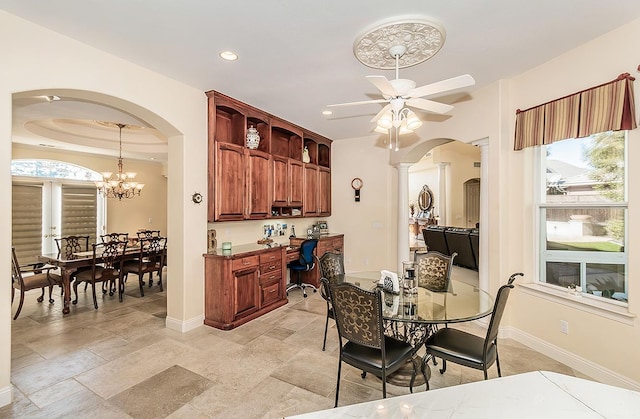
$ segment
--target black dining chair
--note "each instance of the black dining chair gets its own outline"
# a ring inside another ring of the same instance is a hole
[[[291,282],[286,288],[287,296],[290,290],[297,288],[301,289],[305,298],[307,297],[306,288],[312,288],[313,292],[317,292],[317,288],[314,285],[301,282],[301,272],[310,271],[314,269],[316,260],[314,256],[314,250],[316,249],[318,241],[317,239],[307,239],[302,242],[300,246],[300,252],[299,259],[291,262],[286,266],[292,271],[297,272],[297,278],[296,282]]]
[[[513,283],[517,276],[523,276],[523,273],[515,273],[510,276],[507,284],[500,287],[497,294],[486,335],[482,337],[453,328],[440,329],[426,340],[425,345],[428,354],[434,357],[441,358],[443,363],[439,373],[443,374],[446,370],[446,362],[449,361],[475,369],[484,370],[484,380],[488,379],[487,369],[495,363],[497,367],[498,377],[502,377],[498,353],[497,340],[500,322],[504,312],[509,294],[514,287]]]
[[[345,274],[344,263],[344,257],[342,253],[327,252],[318,259],[318,264],[322,278],[326,279],[330,282],[334,282],[335,279]],[[320,292],[322,297],[326,302],[327,314],[326,318],[322,350],[326,350],[326,341],[329,319],[335,319],[335,317],[332,306],[330,302],[329,291],[325,282],[321,282]]]
[[[72,304],[77,304],[78,300],[77,288],[79,283],[84,282],[89,282],[92,287],[93,300],[95,310],[98,306],[95,288],[95,283],[99,282],[103,284],[108,283],[109,295],[113,295],[115,289],[118,289],[119,299],[121,302],[124,289],[123,276],[123,257],[127,247],[128,241],[123,241],[113,240],[102,243],[98,243],[92,244],[93,252],[91,269],[78,273],[73,285],[75,296]],[[103,285],[102,289],[103,295],[107,292]]]
[[[457,254],[455,252],[448,256],[436,251],[428,251],[424,252],[415,252],[414,257],[416,278],[419,286],[435,292],[445,292],[449,290],[450,280],[454,258]]]
[[[414,356],[414,349],[410,344],[385,335],[384,331],[382,309],[383,302],[380,290],[368,291],[349,283],[330,283],[326,278],[320,279],[328,285],[338,331],[340,350],[336,389],[335,408],[338,404],[342,361],[362,371],[363,379],[368,371],[381,378],[383,398],[386,398],[386,382],[388,375],[396,371],[406,364]],[[413,370],[410,386],[411,393],[416,373],[416,362],[412,362]]]

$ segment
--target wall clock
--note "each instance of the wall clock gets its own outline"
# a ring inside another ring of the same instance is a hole
[[[355,202],[359,202],[360,200],[360,190],[363,186],[363,181],[359,178],[354,178],[351,182],[352,187],[355,191]]]

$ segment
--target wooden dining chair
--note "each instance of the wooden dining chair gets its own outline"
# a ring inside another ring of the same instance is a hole
[[[89,244],[90,236],[83,236],[72,235],[54,239],[58,250],[58,258],[68,259],[73,258],[76,253],[89,251]],[[91,267],[81,267],[71,275],[70,280],[73,281],[78,273],[84,270],[89,270]],[[61,289],[61,296],[64,291],[62,283],[58,283]],[[86,291],[88,283],[85,283],[85,291]]]
[[[78,273],[73,285],[75,296],[72,304],[77,304],[78,300],[77,288],[79,283],[84,282],[91,283],[94,308],[98,309],[95,287],[96,282],[108,284],[109,295],[113,295],[115,289],[118,289],[119,299],[122,303],[122,295],[124,290],[123,275],[123,257],[127,247],[128,241],[122,241],[115,240],[107,242],[92,244],[93,252],[91,269]],[[102,287],[103,294],[107,293],[106,289]]]
[[[383,323],[382,304],[382,296],[380,290],[368,291],[349,283],[329,283],[326,279],[322,278],[329,288],[331,302],[333,306],[340,344],[339,360],[336,389],[335,408],[338,404],[342,362],[349,364],[362,371],[363,379],[368,371],[382,379],[383,398],[386,398],[386,380],[389,375],[404,366],[414,356],[414,349],[410,344],[385,335]],[[411,392],[416,374],[416,363],[412,361],[413,371],[410,386]]]
[[[497,340],[500,322],[504,312],[509,294],[514,287],[513,282],[519,276],[523,276],[523,273],[515,273],[510,276],[507,284],[500,287],[497,294],[486,335],[482,337],[453,328],[440,329],[426,340],[425,345],[428,354],[442,359],[443,363],[439,373],[443,374],[446,370],[446,362],[449,361],[475,369],[483,370],[485,380],[489,379],[487,371],[495,362],[497,367],[498,377],[501,377]]]
[[[62,282],[62,278],[57,274],[50,272],[55,267],[44,267],[36,265],[22,266],[19,263],[16,254],[15,247],[12,247],[12,288],[11,301],[13,305],[16,289],[21,293],[18,307],[13,319],[17,319],[23,306],[25,292],[34,289],[42,288],[42,293],[36,300],[41,303],[44,299],[45,288],[49,287],[49,302],[52,303],[52,290],[54,285]]]
[[[142,239],[156,237],[161,237],[161,231],[159,230],[146,230],[142,229],[144,230],[137,230],[136,234],[139,240]]]
[[[318,264],[322,278],[326,279],[330,282],[334,282],[335,279],[345,274],[344,263],[344,257],[342,253],[327,252],[318,259]],[[329,319],[335,319],[335,317],[332,306],[330,302],[329,291],[325,283],[321,281],[320,288],[321,297],[325,300],[327,311],[322,350],[324,351],[326,347],[326,341]]]
[[[115,233],[109,233],[100,236],[102,242],[104,243],[112,241],[128,241],[128,233],[119,233],[113,232]]]
[[[147,238],[142,238],[139,242],[140,247],[138,257],[132,260],[125,261],[123,265],[124,277],[125,283],[130,273],[135,273],[138,277],[141,297],[144,297],[144,283],[143,278],[144,274],[149,273],[150,287],[152,283],[151,278],[154,272],[158,272],[158,284],[162,292],[163,290],[162,273],[164,265],[164,261],[166,253],[167,239],[163,237],[151,237]]]

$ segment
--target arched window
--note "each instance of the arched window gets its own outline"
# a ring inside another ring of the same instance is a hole
[[[104,197],[98,193],[94,181],[102,179],[98,172],[71,163],[49,160],[22,159],[11,161],[11,173],[13,177],[12,203],[13,207],[12,232],[12,241],[20,260],[26,263],[36,262],[38,255],[57,252],[55,238],[73,235],[89,235],[92,242],[104,229],[106,218],[106,203]]]

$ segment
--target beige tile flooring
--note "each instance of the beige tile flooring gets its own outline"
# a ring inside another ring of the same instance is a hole
[[[275,418],[333,407],[335,393],[338,347],[337,333],[331,320],[326,352],[321,351],[326,309],[324,300],[316,293],[304,299],[299,290],[292,291],[287,305],[231,331],[223,331],[204,326],[183,335],[165,328],[166,294],[156,287],[146,288],[145,297],[139,298],[136,277],[131,276],[123,304],[114,297],[98,295],[99,310],[94,310],[90,291],[80,293],[78,305],[71,308],[71,314],[62,318],[59,290],[54,304],[35,302],[39,291],[27,292],[24,309],[12,328],[12,382],[14,386],[14,404],[0,408],[0,418],[22,417],[37,418],[79,417],[106,418]],[[570,368],[509,339],[499,341],[503,376],[540,369],[581,376]],[[381,398],[381,382],[375,377],[361,378],[358,371],[344,364],[340,396],[340,406]],[[443,376],[434,367],[430,384],[432,389],[481,380],[483,372],[450,364]],[[463,280],[477,281],[477,275],[457,268],[454,275]],[[388,397],[409,393],[407,388],[388,385]],[[482,334],[480,327],[469,323],[465,329]],[[489,377],[498,375],[494,365]],[[423,385],[415,391],[425,391]]]

